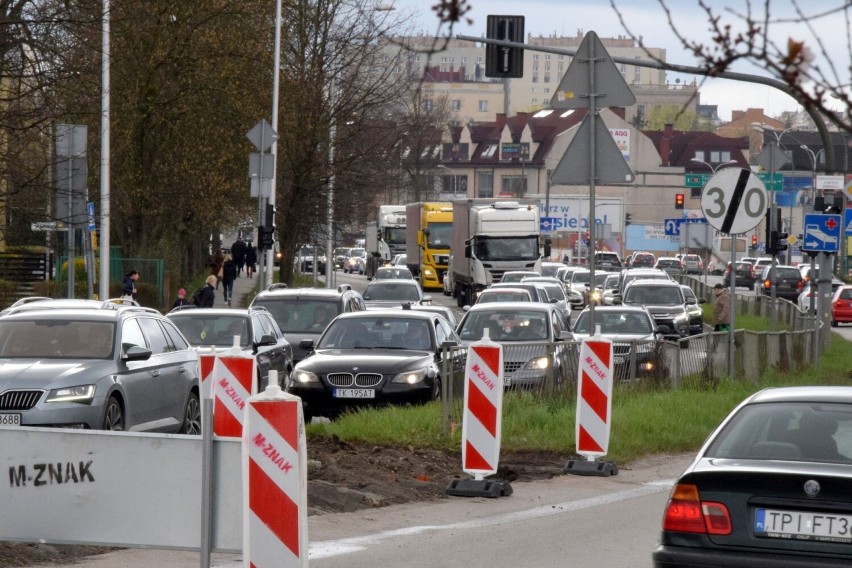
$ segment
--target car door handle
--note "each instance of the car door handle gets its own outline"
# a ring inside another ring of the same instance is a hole
[[[151,375],[156,377],[160,375],[160,371],[158,370],[153,370],[152,372],[151,370]]]
[[[178,370],[179,373],[185,373],[186,371],[187,370],[183,367],[180,367]]]

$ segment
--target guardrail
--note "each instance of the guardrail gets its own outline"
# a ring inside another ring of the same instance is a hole
[[[685,386],[711,385],[728,378],[729,332],[707,332],[677,341],[645,341],[617,342],[614,348],[614,385],[651,385],[675,389]],[[740,329],[734,331],[733,380],[755,383],[768,369],[777,368],[787,371],[805,369],[814,363],[814,342],[819,336],[813,332],[818,323],[815,317],[802,313],[794,303],[781,299],[775,299],[776,320],[781,330],[759,332]],[[507,395],[522,393],[543,400],[564,399],[568,402],[575,401],[580,342],[576,341],[528,342],[518,345],[504,344],[504,387]],[[442,427],[445,434],[461,423],[464,388],[464,347],[444,348],[442,368]],[[736,296],[736,313],[768,317],[773,305],[772,299],[764,296]],[[698,297],[710,298],[712,288],[694,277],[680,277],[683,282],[692,286]]]

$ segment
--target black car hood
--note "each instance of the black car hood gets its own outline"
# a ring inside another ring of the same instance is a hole
[[[434,357],[431,352],[416,350],[373,348],[371,349],[325,349],[315,352],[297,365],[298,369],[307,370],[315,373],[322,374],[333,372],[366,372],[386,374],[391,374],[426,367],[434,362]]]
[[[668,305],[661,305],[645,304],[645,306],[652,315],[657,316],[664,316],[668,315],[673,316],[680,315],[685,313],[685,309],[683,305],[678,305],[674,306]]]

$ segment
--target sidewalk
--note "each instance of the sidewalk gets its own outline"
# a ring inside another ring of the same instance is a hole
[[[224,302],[223,287],[220,283],[219,288],[215,290],[215,295],[214,308],[247,308],[258,291],[257,287],[259,280],[256,273],[251,279],[247,277],[244,270],[243,274],[234,280],[232,294],[233,298],[230,307]]]

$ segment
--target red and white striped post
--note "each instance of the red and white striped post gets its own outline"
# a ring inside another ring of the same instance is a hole
[[[246,407],[242,442],[244,498],[243,527],[243,565],[247,568],[291,568],[308,566],[307,498],[307,460],[304,424],[301,399],[281,390],[277,383],[277,371],[270,371],[269,385],[264,392],[249,398]]]
[[[598,331],[595,336],[584,339],[580,347],[578,378],[578,391],[575,430],[576,451],[587,460],[569,460],[564,469],[566,473],[607,476],[617,474],[617,467],[610,462],[595,462],[596,458],[607,454],[610,435],[613,376],[613,345],[611,341],[601,336]]]
[[[216,356],[212,373],[213,389],[213,432],[215,436],[230,437],[240,437],[242,433],[242,426],[246,401],[251,396],[257,393],[256,370],[256,361],[254,357],[239,355],[239,338],[235,335],[235,344],[228,352]]]
[[[211,380],[216,360],[215,349],[211,347],[209,351],[206,352],[199,349],[199,371],[201,394],[202,401],[206,399],[213,399],[212,388],[213,381]],[[202,405],[202,422],[208,418],[205,414],[205,405]]]
[[[463,496],[480,496],[497,497],[501,495],[510,495],[512,491],[508,483],[496,481],[485,481],[483,476],[496,474],[499,459],[501,435],[503,388],[503,345],[490,341],[487,332],[481,341],[473,343],[468,348],[465,370],[463,423],[462,428],[462,470],[474,476],[474,480],[453,480],[447,490],[448,495]]]

